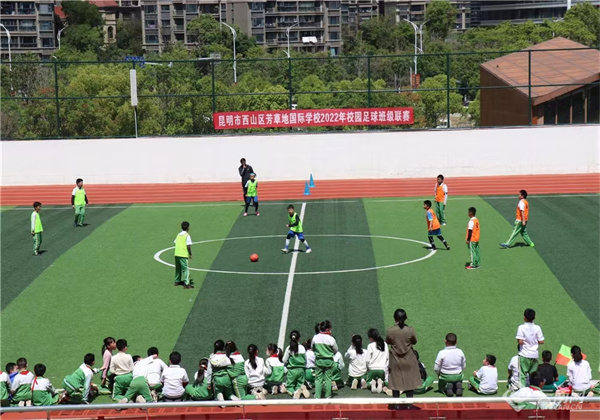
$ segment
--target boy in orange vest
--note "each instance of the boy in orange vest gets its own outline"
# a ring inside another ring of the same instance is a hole
[[[470,219],[468,223],[466,238],[466,243],[468,247],[470,255],[470,264],[465,267],[467,269],[476,269],[481,268],[480,251],[479,245],[480,233],[480,225],[478,220],[476,217],[476,208],[470,207],[468,210],[468,215]]]
[[[513,231],[509,239],[506,243],[500,243],[500,246],[504,248],[510,248],[519,233],[521,235],[527,246],[533,247],[535,246],[527,232],[527,226],[529,210],[529,205],[527,199],[528,194],[526,190],[520,190],[519,195],[519,202],[516,209],[516,219]]]
[[[428,230],[428,238],[431,245],[431,250],[434,251],[437,249],[434,242],[434,236],[437,236],[440,241],[444,244],[447,250],[451,249],[442,235],[441,230],[440,223],[435,213],[431,208],[432,204],[430,200],[425,200],[423,207],[426,211],[426,219]]]
[[[444,182],[444,176],[441,174],[437,176],[437,181],[434,188],[435,206],[435,211],[436,215],[442,226],[446,225],[445,213],[445,209],[447,202],[448,194],[448,190],[447,186]]]

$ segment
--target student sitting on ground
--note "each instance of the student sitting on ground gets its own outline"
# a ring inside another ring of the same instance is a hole
[[[4,407],[9,405],[10,384],[11,386],[9,375],[7,372],[0,371],[0,406]]]
[[[244,358],[238,350],[236,344],[232,341],[228,341],[225,346],[226,354],[231,361],[231,365],[226,369],[231,379],[234,393],[239,399],[248,400],[253,400],[257,398],[263,397],[263,394],[247,394],[248,382],[248,377],[246,376]]]
[[[257,345],[252,344],[247,347],[248,357],[244,364],[244,368],[248,381],[248,386],[252,395],[256,395],[258,399],[263,399],[269,392],[264,388],[265,380],[265,364],[264,359],[258,356],[259,352]],[[257,396],[262,393],[261,397]]]
[[[293,330],[290,334],[290,345],[286,348],[282,361],[287,370],[287,375],[286,388],[289,395],[291,395],[294,399],[298,399],[303,395],[305,399],[310,397],[310,393],[305,385],[306,348],[299,343],[300,334],[297,330]]]
[[[131,355],[127,353],[128,347],[128,342],[124,339],[118,339],[116,342],[116,348],[118,349],[118,353],[111,357],[109,370],[112,376],[114,376],[113,381],[113,392],[112,396],[114,400],[122,399],[126,392],[132,380],[132,372],[134,368],[134,361]]]
[[[515,410],[519,411],[524,409],[529,410],[539,409],[544,410],[556,409],[561,404],[552,402],[548,397],[541,389],[544,385],[544,379],[537,371],[530,373],[529,377],[530,387],[523,387],[510,395],[509,403]],[[546,399],[549,401],[530,402],[524,401],[525,398],[533,398]]]
[[[372,393],[382,393],[386,379],[386,373],[389,363],[389,353],[387,344],[376,329],[370,329],[368,332],[368,337],[370,342],[367,348],[368,359],[367,364],[368,371],[367,376],[367,383],[370,385]]]
[[[496,361],[496,356],[488,354],[483,361],[483,366],[478,371],[474,371],[473,374],[469,381],[471,389],[475,392],[482,395],[492,395],[497,393],[498,387],[498,373],[495,365]]]
[[[230,359],[225,352],[225,342],[222,340],[217,340],[214,344],[214,352],[209,356],[209,361],[205,375],[207,381],[212,384],[214,392],[215,399],[220,401],[227,400],[240,400],[233,392],[232,382],[227,370],[227,367],[232,364]]]
[[[414,391],[414,394],[424,394],[429,391],[434,381],[434,377],[427,374],[425,365],[420,361],[419,357],[419,353],[415,350],[415,354],[417,358],[419,364],[419,368],[422,381],[422,386]]]
[[[316,358],[315,354],[312,348],[312,337],[302,344],[306,349],[306,368],[305,372],[306,378],[306,385],[308,389],[313,389],[315,384],[315,378],[314,373]]]
[[[516,391],[520,388],[519,379],[519,356],[515,354],[511,359],[508,366],[508,373],[507,388],[512,391]]]
[[[170,364],[162,373],[161,380],[163,387],[162,395],[166,401],[182,401],[185,394],[185,387],[189,384],[189,380],[186,370],[180,367],[181,359],[181,354],[175,351],[170,354],[169,358]]]
[[[446,347],[439,352],[435,361],[434,370],[439,378],[439,392],[444,393],[450,397],[455,396],[462,396],[463,392],[462,384],[463,376],[463,371],[466,366],[466,360],[463,352],[456,347],[457,341],[457,336],[453,333],[448,333],[445,338]]]
[[[344,387],[344,382],[341,375],[341,371],[345,366],[342,355],[339,351],[335,353],[333,360],[334,362],[331,372],[331,377],[332,391],[338,391],[338,389]]]
[[[88,404],[94,398],[97,393],[98,389],[92,382],[93,374],[98,373],[99,369],[94,369],[93,366],[95,363],[95,357],[93,353],[89,353],[84,356],[83,364],[79,366],[75,372],[65,377],[63,381],[63,385],[65,392],[64,400],[74,404]]]
[[[18,365],[15,363],[10,362],[6,364],[5,370],[9,377],[10,382],[12,385],[12,383],[17,374],[18,376],[19,370]]]
[[[17,364],[19,371],[15,377],[11,385],[11,392],[12,398],[11,403],[21,406],[26,406],[31,405],[32,394],[31,389],[31,385],[35,376],[27,369],[28,365],[26,358],[22,357],[17,360]]]
[[[580,346],[573,346],[571,349],[572,360],[567,364],[567,376],[574,392],[585,395],[592,396],[595,394],[600,395],[600,381],[592,380],[592,374],[590,364],[585,360],[583,360],[583,355]]]
[[[162,390],[163,385],[162,384],[161,379],[163,371],[168,367],[159,357],[159,350],[155,347],[150,347],[147,352],[148,357],[147,374],[147,381],[154,401],[158,401],[158,395]]]
[[[194,376],[194,381],[190,384],[186,386],[185,390],[187,395],[191,400],[196,401],[208,401],[214,398],[213,394],[212,389],[209,384],[205,377],[205,373],[208,367],[208,359],[201,359],[199,363],[199,367],[197,371]]]
[[[272,343],[267,346],[266,353],[268,357],[265,361],[265,367],[266,385],[267,389],[271,391],[272,394],[282,393],[283,394],[287,392],[285,385],[285,367],[282,361],[282,355],[281,351],[276,344]]]
[[[59,401],[59,396],[49,380],[43,377],[46,371],[46,366],[43,364],[36,364],[34,368],[35,377],[32,383],[31,389],[32,391],[32,404],[35,406],[45,406],[56,405]]]
[[[134,362],[134,368],[132,372],[132,380],[123,398],[118,401],[120,403],[126,403],[130,401],[134,401],[138,403],[153,402],[154,399],[150,390],[147,377],[149,364],[156,358],[157,354],[153,354],[144,359],[140,359]],[[138,359],[135,355],[132,359]]]
[[[552,353],[545,349],[542,353],[542,359],[543,363],[538,366],[538,372],[544,379],[545,384],[542,389],[545,392],[555,392],[562,384],[566,380],[566,376],[559,376],[557,371],[556,366],[551,364],[552,358]]]
[[[363,348],[362,337],[359,335],[352,335],[352,343],[345,355],[345,356],[349,363],[348,366],[348,375],[349,375],[347,384],[353,390],[358,389],[359,383],[361,389],[367,389],[367,371],[368,353]]]

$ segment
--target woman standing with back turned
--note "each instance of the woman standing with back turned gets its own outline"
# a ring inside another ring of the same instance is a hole
[[[421,386],[421,378],[417,358],[412,347],[418,342],[413,328],[404,324],[407,318],[406,312],[402,309],[397,309],[394,313],[395,325],[388,328],[386,340],[388,344],[390,356],[389,359],[389,386],[392,390],[394,398],[399,398],[401,392],[405,392],[408,398],[413,398],[413,391]],[[401,407],[397,405],[392,405],[390,409],[400,409]]]

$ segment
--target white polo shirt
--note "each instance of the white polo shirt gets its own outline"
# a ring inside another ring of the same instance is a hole
[[[163,395],[168,398],[175,399],[181,397],[185,392],[184,384],[188,384],[189,380],[186,370],[177,365],[169,365],[162,373],[161,381],[163,384]]]
[[[382,370],[384,371],[388,369],[389,352],[387,343],[384,343],[384,350],[380,351],[377,347],[377,343],[372,341],[367,347],[368,360],[367,364],[369,371],[376,370]]]
[[[162,373],[167,366],[161,359],[157,358],[156,359],[150,360],[147,367],[147,379],[149,385],[156,385],[161,383],[161,377]]]
[[[354,346],[351,346],[344,355],[349,362],[349,366],[348,371],[349,376],[356,378],[362,377],[362,376],[367,374],[367,367],[368,355],[366,349],[363,349],[362,354],[358,354]]]
[[[466,366],[466,359],[462,350],[454,346],[448,346],[440,351],[437,356],[434,367],[434,371],[439,374],[460,374]]]
[[[541,328],[533,323],[534,322],[528,323],[526,322],[518,327],[516,338],[518,340],[523,340],[523,344],[520,346],[519,355],[526,358],[537,359],[538,357],[538,349],[540,341],[544,341],[544,337]]]
[[[33,382],[34,376],[30,371],[22,371],[17,374],[14,378],[11,387],[11,391],[16,392],[21,385],[29,385]]]
[[[480,379],[480,384],[479,388],[480,392],[488,394],[496,392],[498,389],[498,374],[496,366],[489,366],[483,365],[477,373],[477,378]]]
[[[518,355],[514,355],[511,359],[508,366],[508,370],[511,372],[511,376],[509,379],[510,383],[508,384],[515,386],[515,387],[519,387],[519,366]]]
[[[581,392],[591,388],[596,381],[592,381],[592,375],[591,368],[588,362],[585,360],[578,362],[571,360],[567,366],[567,376],[574,390]]]

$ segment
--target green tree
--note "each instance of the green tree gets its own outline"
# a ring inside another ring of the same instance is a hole
[[[442,40],[446,39],[452,28],[453,29],[456,23],[457,10],[448,0],[433,0],[426,5],[425,17],[428,21],[425,27],[429,38],[433,40]]]
[[[139,56],[143,54],[142,24],[139,19],[138,19],[133,19],[129,20],[119,20],[117,23],[117,30],[116,35],[117,41],[116,43],[118,48],[124,51],[128,54]]]
[[[567,11],[564,18],[565,23],[572,21],[576,23],[581,22],[586,29],[595,39],[593,45],[598,46],[598,37],[600,33],[600,9],[587,2],[577,4]],[[591,45],[590,43],[585,45]]]
[[[436,127],[441,123],[442,119],[446,117],[448,112],[447,103],[447,94],[446,89],[447,77],[444,75],[439,75],[428,78],[421,84],[421,88],[418,92],[423,103],[426,123],[428,127]],[[452,90],[450,93],[450,106],[449,113],[455,113],[462,112],[462,98],[460,94]],[[456,88],[456,80],[450,78],[450,88]],[[429,91],[425,91],[425,89],[433,89]]]
[[[104,19],[96,6],[85,1],[69,1],[62,4],[63,10],[66,16],[68,27],[64,30],[62,43],[63,45],[70,46],[77,50],[82,52],[87,51],[98,52],[102,46],[104,41],[103,36],[103,29]]]
[[[188,34],[194,38],[201,57],[207,57],[211,52],[215,52],[215,47],[218,45],[232,51],[233,40],[231,32],[228,27],[222,26],[212,15],[203,14],[190,21],[187,25]],[[236,31],[237,36],[236,41],[236,54],[243,57],[248,51],[253,49],[256,45],[256,41],[241,31],[241,29],[235,25],[231,25]]]
[[[67,22],[69,26],[81,24],[86,24],[92,27],[103,27],[104,21],[101,14],[96,6],[86,1],[66,1],[62,3],[63,12],[65,13]]]

